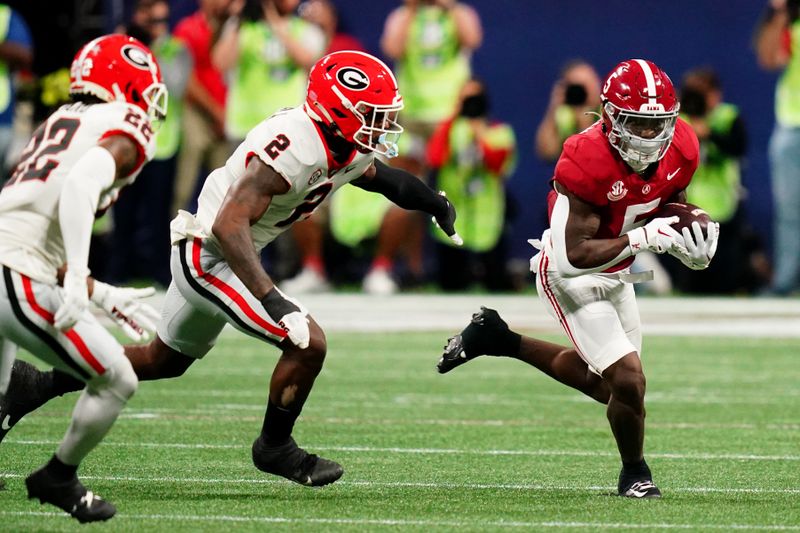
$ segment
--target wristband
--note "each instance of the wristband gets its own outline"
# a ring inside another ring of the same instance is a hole
[[[648,249],[648,246],[645,227],[639,227],[641,228],[636,228],[630,231],[626,234],[629,240],[629,247],[631,255],[635,255]]]
[[[270,317],[277,323],[285,316],[293,312],[300,312],[300,308],[296,305],[285,298],[281,292],[275,286],[260,300],[262,305]]]

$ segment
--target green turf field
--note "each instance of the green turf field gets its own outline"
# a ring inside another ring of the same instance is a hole
[[[68,424],[68,414],[77,396],[59,399],[19,425],[0,447],[8,489],[0,493],[0,531],[213,531],[548,530],[759,530],[800,530],[800,365],[797,340],[652,337],[645,339],[645,368],[648,375],[648,410],[647,457],[665,497],[659,501],[633,501],[612,496],[619,464],[602,407],[516,361],[481,358],[442,377],[433,368],[446,334],[329,334],[329,359],[295,432],[298,443],[344,464],[345,476],[333,486],[313,490],[261,474],[250,464],[250,444],[260,429],[269,373],[277,356],[273,349],[234,334],[226,334],[213,352],[178,380],[144,384],[104,443],[89,457],[81,471],[88,486],[118,505],[119,513],[109,524],[85,526],[25,498],[23,477],[49,457]]]

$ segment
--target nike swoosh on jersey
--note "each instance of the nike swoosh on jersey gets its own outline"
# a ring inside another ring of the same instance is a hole
[[[672,180],[675,176],[681,169],[683,167],[680,167],[671,173],[668,173],[666,178],[668,182],[669,181]]]
[[[9,423],[10,419],[10,415],[6,415],[6,416],[3,420],[1,425],[0,423],[0,429],[7,431],[11,429],[11,425]]]

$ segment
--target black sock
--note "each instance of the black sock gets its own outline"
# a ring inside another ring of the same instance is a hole
[[[74,478],[78,469],[78,465],[69,465],[64,463],[54,454],[50,461],[49,461],[45,467],[50,476],[58,481],[68,481]]]
[[[639,479],[651,477],[651,472],[645,460],[643,459],[639,461],[629,462],[623,461],[623,467],[621,476],[627,478],[634,478]]]
[[[515,357],[519,355],[521,340],[521,335],[509,330],[505,330],[495,337],[493,346],[488,354],[489,355]]]
[[[291,435],[294,424],[300,412],[283,408],[273,403],[270,398],[267,407],[261,434],[261,438],[267,446],[275,446],[285,443]]]
[[[486,355],[515,357],[519,355],[521,340],[521,335],[514,332],[506,328],[492,328],[488,336],[484,326],[480,326],[473,323],[462,332],[462,337],[465,351],[468,357],[474,357],[480,355]]]

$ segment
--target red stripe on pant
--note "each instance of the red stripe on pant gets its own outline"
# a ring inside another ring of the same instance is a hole
[[[570,339],[577,352],[581,355],[581,352],[576,342],[568,324],[565,315],[561,309],[555,296],[549,286],[549,281],[547,273],[547,268],[549,265],[549,257],[545,254],[543,254],[544,261],[540,260],[539,267],[539,272],[542,282],[542,286],[547,297],[559,318],[559,321]]]
[[[78,351],[81,356],[98,375],[102,375],[106,370],[93,355],[83,340],[73,327],[70,329],[62,332]],[[44,319],[50,324],[54,324],[54,315],[46,309],[40,306],[36,300],[33,292],[30,278],[24,275],[20,274],[20,276],[27,301],[33,311]]]
[[[285,331],[267,322],[254,311],[248,304],[242,295],[238,293],[235,289],[220,279],[207,272],[203,272],[200,262],[201,243],[201,239],[196,238],[193,240],[192,253],[192,263],[196,271],[198,276],[224,293],[243,311],[248,318],[263,329],[274,335],[284,338],[287,335]]]

